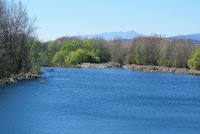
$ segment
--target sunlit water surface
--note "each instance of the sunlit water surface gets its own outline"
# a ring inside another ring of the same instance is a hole
[[[121,69],[77,69],[45,68],[46,72],[43,76],[43,78],[31,80],[24,80],[15,84],[9,85],[0,89],[0,134],[54,134],[83,133],[87,134],[94,133],[106,133],[121,134],[121,133],[140,134],[200,134],[200,77],[188,75],[168,73],[159,73],[137,72]]]

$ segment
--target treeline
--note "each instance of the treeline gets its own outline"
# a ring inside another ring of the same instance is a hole
[[[122,42],[122,40],[118,39],[110,41],[106,41],[100,38],[84,40],[80,40],[79,38],[73,37],[72,38],[68,37],[64,37],[54,41],[47,43],[42,43],[34,44],[34,48],[36,52],[35,59],[37,59],[37,63],[42,66],[54,66],[67,67],[71,65],[79,64],[84,62],[97,63],[113,62],[117,62],[121,64],[128,64],[149,65],[164,66],[168,67],[185,68],[199,69],[198,63],[200,63],[198,56],[199,56],[198,45],[191,45],[190,41],[184,40],[171,40],[160,37],[155,35],[151,37],[141,37],[134,39],[128,44]]]
[[[13,2],[9,2],[2,0],[0,0],[0,78],[3,77],[9,76],[13,74],[17,74],[23,72],[28,72],[33,70],[33,67],[36,67],[35,63],[30,60],[31,58],[31,53],[33,53],[32,45],[35,43],[33,36],[35,29],[34,25],[34,21],[29,18],[28,14],[26,9],[21,2],[16,3],[12,1]]]
[[[57,40],[50,42],[44,43],[38,42],[34,44],[33,43],[34,54],[32,54],[32,58],[41,66],[49,66],[66,67],[72,65],[74,65],[85,62],[100,63],[105,62],[109,62],[111,57],[110,53],[110,49],[105,40],[98,39],[90,40],[85,40],[83,41],[75,37],[73,38],[66,38],[66,40],[62,42],[63,41],[57,41]]]
[[[175,40],[171,40],[164,38],[160,36],[154,35],[154,36],[142,38],[143,37],[134,39],[129,43],[128,52],[128,53],[125,60],[124,59],[124,64],[129,64],[148,65],[163,66],[167,67],[184,68],[196,69],[200,69],[200,53],[199,51],[197,51],[200,46],[198,45],[193,45],[187,40],[179,39]],[[192,58],[193,60],[190,59]]]
[[[191,45],[190,41],[184,40],[179,40],[181,39],[175,40],[169,40],[158,36],[154,36],[152,37],[143,38],[139,38],[132,40],[129,44],[129,50],[128,55],[125,61],[128,64],[133,64],[150,65],[154,65],[170,67],[182,68],[186,68],[188,67],[187,62],[191,57],[196,46]]]

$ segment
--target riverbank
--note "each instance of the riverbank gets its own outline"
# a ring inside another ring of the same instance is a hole
[[[130,65],[125,65],[122,67],[130,70],[137,71],[152,72],[163,72],[178,73],[183,74],[196,75],[200,75],[200,71],[191,69],[183,68],[171,68],[167,67],[155,66],[151,66],[137,65],[134,64]]]
[[[157,66],[138,65],[134,64],[128,65],[122,65],[118,63],[110,62],[112,63],[103,63],[99,64],[93,63],[84,63],[73,66],[63,67],[61,68],[122,68],[135,71],[153,72],[161,72],[178,73],[183,74],[196,75],[200,75],[200,71],[191,69],[181,68],[173,68]],[[29,73],[25,74],[17,75],[7,78],[0,79],[0,88],[6,85],[10,84],[15,83],[21,80],[34,79],[42,77],[39,74],[43,73],[43,71],[38,72],[40,73]],[[56,68],[58,68],[57,66]]]
[[[9,84],[16,83],[19,81],[23,80],[34,79],[42,77],[38,74],[34,73],[25,73],[27,74],[23,74],[12,76],[8,78],[6,78],[0,79],[0,88],[1,88]]]
[[[122,67],[122,65],[118,63],[112,62],[110,63],[103,63],[99,64],[93,63],[85,63],[79,64],[74,67],[78,68],[118,68]]]
[[[82,63],[84,64],[79,64],[75,67],[80,68],[114,68],[112,67],[117,68],[124,68],[130,70],[136,71],[153,72],[163,72],[178,73],[183,74],[196,75],[200,75],[200,71],[191,69],[183,68],[172,68],[159,66],[155,66],[139,65],[134,64],[128,65],[122,65],[118,63],[104,63],[100,64],[90,63]]]

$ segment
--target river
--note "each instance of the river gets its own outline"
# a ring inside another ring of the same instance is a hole
[[[180,74],[166,73],[157,73],[133,71],[122,69],[74,69],[52,68],[45,68],[46,73],[42,74],[43,78],[31,80],[25,80],[12,84],[0,89],[0,134],[54,134],[83,133],[88,134],[92,133],[125,134],[200,134],[200,76],[196,76]]]

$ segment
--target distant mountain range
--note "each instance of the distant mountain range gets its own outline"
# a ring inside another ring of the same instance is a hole
[[[84,35],[78,36],[79,38],[84,39],[90,39],[98,37],[102,38],[106,40],[112,40],[117,39],[119,38],[123,40],[123,42],[127,43],[131,41],[129,40],[139,37],[148,37],[148,35],[141,34],[136,32],[132,30],[133,31],[123,32],[106,32],[101,34],[89,35]],[[200,34],[191,34],[187,35],[181,35],[169,37],[167,38],[171,40],[178,39],[185,39],[189,40],[192,44],[200,44]]]
[[[169,39],[173,40],[176,39],[185,39],[191,42],[191,44],[195,45],[196,44],[200,44],[200,34],[190,34],[188,35],[181,35],[169,37]]]
[[[200,41],[200,34],[191,34],[187,35],[181,35],[169,37],[169,38],[174,39],[188,39]]]
[[[133,31],[123,32],[107,32],[100,34],[93,35],[89,35],[77,36],[82,39],[87,39],[85,38],[90,39],[97,37],[104,38],[102,39],[109,40],[113,40],[118,38],[123,39],[131,39],[139,37],[144,37],[145,35],[137,33],[136,32],[132,30]]]

